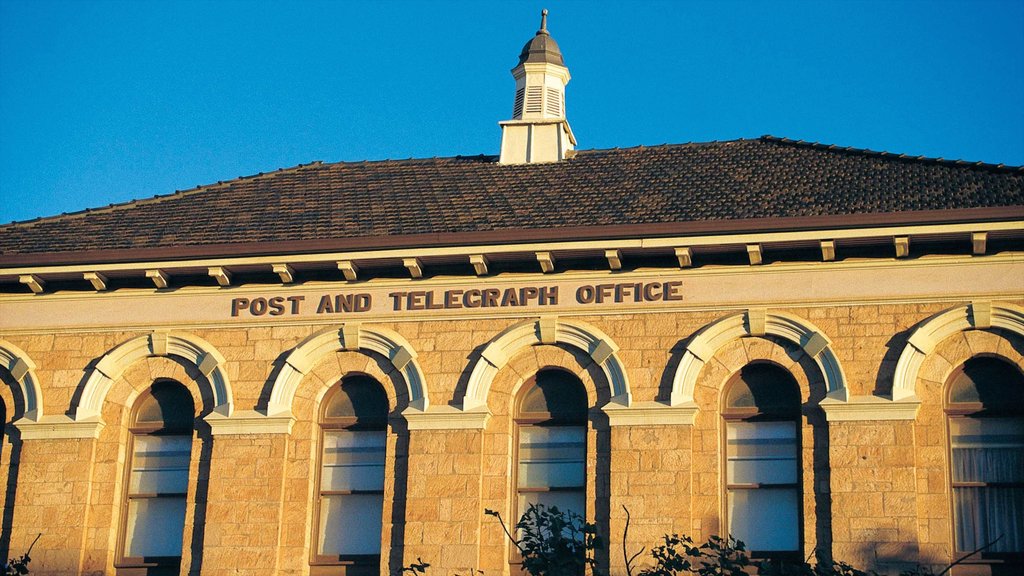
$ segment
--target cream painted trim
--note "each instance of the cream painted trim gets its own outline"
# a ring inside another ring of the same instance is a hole
[[[746,249],[750,265],[758,265],[762,264],[763,260],[762,253],[762,248],[760,244],[747,244]]]
[[[272,416],[253,410],[236,410],[230,417],[214,412],[203,418],[210,426],[212,435],[241,435],[264,434],[290,434],[295,420],[291,414]]]
[[[617,249],[609,249],[605,251],[605,256],[608,261],[610,269],[614,271],[622,270],[622,257],[621,250]]]
[[[336,263],[337,267],[343,274],[346,280],[350,282],[357,280],[358,272],[359,268],[355,263],[350,260],[341,260]]]
[[[987,239],[988,234],[985,232],[974,232],[972,235],[972,253],[975,255],[983,255],[986,253]]]
[[[369,259],[448,256],[476,254],[498,254],[607,249],[671,248],[733,244],[741,245],[808,240],[817,241],[856,238],[959,233],[969,233],[1024,230],[1024,221],[1005,222],[904,226],[742,234],[729,234],[629,239],[511,244],[498,244],[475,246],[460,246],[301,254],[287,256],[289,262],[317,263],[322,262],[348,262]],[[282,255],[165,261],[154,261],[120,264],[97,264],[0,268],[0,275],[16,275],[97,272],[119,270],[140,270],[161,269],[170,274],[175,268],[222,267],[257,265],[271,265],[281,262]]]
[[[219,286],[224,287],[230,286],[231,282],[231,273],[226,266],[210,266],[208,269],[208,274],[216,280]]]
[[[690,247],[674,247],[674,253],[678,261],[679,268],[687,268],[692,266],[692,251]]]
[[[673,406],[660,402],[639,402],[627,407],[620,404],[609,402],[600,409],[607,415],[610,426],[642,426],[665,425],[693,425],[699,407],[694,402]]]
[[[423,277],[423,267],[419,258],[415,257],[403,258],[403,264],[409,271],[412,278],[417,279]]]
[[[833,240],[858,238],[937,234],[962,233],[978,232],[980,227],[987,231],[1015,231],[1024,230],[1024,220],[1004,222],[927,225],[897,226],[882,227],[758,233],[729,235],[725,234],[719,235],[667,238],[650,238],[641,240],[640,248],[667,248],[681,246],[696,246],[785,242],[807,240]]]
[[[331,353],[344,350],[358,350],[378,353],[388,360],[406,384],[410,407],[425,411],[429,405],[429,395],[423,373],[416,359],[417,353],[406,339],[394,331],[377,327],[370,327],[357,323],[347,323],[316,332],[302,341],[289,353],[273,385],[267,409],[268,417],[290,417],[295,394],[302,379],[322,358]]]
[[[223,369],[226,360],[215,347],[197,336],[178,332],[154,332],[149,335],[134,338],[123,343],[103,356],[88,373],[79,403],[75,411],[74,422],[81,422],[99,418],[107,394],[113,382],[133,363],[144,358],[154,356],[174,356],[185,360],[194,365],[208,379],[214,404],[213,411],[229,417],[232,413],[233,405],[231,386]]]
[[[404,410],[401,415],[406,419],[409,430],[454,430],[485,429],[490,413],[486,408],[464,411],[452,406],[436,406],[424,411],[411,407]]]
[[[0,340],[0,365],[7,369],[18,386],[25,405],[24,408],[25,412],[19,421],[36,422],[43,418],[43,397],[38,378],[35,373],[36,365],[26,352],[8,341]]]
[[[835,260],[836,256],[835,249],[835,244],[834,240],[820,240],[820,247],[822,254],[822,260],[826,262],[830,262]]]
[[[819,404],[826,415],[826,420],[830,422],[865,421],[890,421],[915,420],[921,401],[915,396],[894,401],[890,399],[876,396],[855,396],[845,402],[832,398],[825,398]]]
[[[70,417],[65,415],[54,415],[42,418],[38,421],[33,421],[22,418],[12,423],[18,430],[22,440],[82,439],[97,439],[105,424],[97,417],[80,420],[74,420]]]
[[[540,265],[543,273],[547,274],[555,271],[555,260],[550,251],[536,252],[536,258]]]
[[[672,406],[688,405],[694,401],[693,395],[697,380],[704,365],[725,345],[740,338],[751,336],[761,329],[761,310],[751,310],[746,313],[728,316],[712,323],[699,330],[688,344],[674,376],[670,402]],[[831,347],[831,341],[823,332],[810,322],[791,314],[768,311],[764,311],[764,334],[775,336],[796,344],[816,363],[825,379],[828,397],[845,402],[849,396],[844,372],[838,359]]]
[[[45,289],[46,281],[35,274],[21,274],[19,277],[19,282],[28,286],[34,294],[41,294]]]
[[[954,333],[973,329],[992,328],[1004,329],[1024,338],[1024,308],[1012,304],[986,301],[976,301],[969,305],[959,306],[934,315],[921,323],[908,338],[908,342],[899,359],[895,370],[892,395],[894,400],[903,400],[916,397],[916,385],[922,363],[938,344]]]
[[[291,265],[284,263],[272,264],[272,269],[275,274],[278,274],[283,284],[290,284],[294,282],[294,270]]]
[[[83,279],[89,281],[96,291],[105,291],[108,287],[108,280],[106,276],[98,272],[83,272]]]
[[[530,346],[544,343],[552,327],[544,325],[554,321],[554,341],[578,349],[590,356],[592,361],[601,368],[611,389],[610,403],[631,406],[631,393],[627,374],[617,354],[618,346],[611,338],[597,328],[583,322],[564,320],[552,317],[540,319],[524,321],[511,326],[494,337],[482,351],[479,359],[473,364],[465,395],[460,399],[463,412],[486,409],[489,390],[494,378],[516,353]]]
[[[910,240],[908,236],[896,236],[894,239],[895,252],[896,258],[906,258],[909,254]]]
[[[477,276],[484,276],[488,274],[488,269],[489,261],[486,255],[482,254],[473,254],[469,256],[470,263],[474,267],[474,271]]]
[[[167,273],[160,269],[147,269],[145,272],[146,277],[151,279],[157,289],[166,289],[169,285],[169,277]]]

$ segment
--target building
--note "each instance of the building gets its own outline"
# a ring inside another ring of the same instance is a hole
[[[571,76],[544,22],[513,68],[516,89],[499,156],[305,165],[106,208],[0,226],[0,395],[7,432],[0,453],[4,497],[0,552],[17,555],[37,536],[32,569],[45,574],[385,574],[421,557],[435,574],[516,572],[505,537],[485,507],[514,518],[530,502],[552,502],[585,513],[613,543],[620,539],[630,510],[630,547],[651,546],[665,533],[736,534],[761,556],[804,557],[815,551],[861,566],[895,570],[909,563],[943,564],[1003,536],[955,574],[1019,573],[1024,544],[1024,169],[893,155],[773,138],[580,152],[566,118],[565,87]],[[615,547],[598,560],[615,574],[624,573]]]

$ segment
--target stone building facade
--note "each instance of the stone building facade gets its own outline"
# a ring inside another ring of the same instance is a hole
[[[1020,168],[910,158],[771,138],[638,149],[579,151],[565,117],[564,88],[570,76],[544,24],[513,70],[520,90],[500,156],[303,166],[119,206],[0,226],[0,395],[6,432],[0,451],[3,514],[0,551],[17,556],[41,532],[31,567],[43,574],[385,574],[422,557],[433,574],[515,574],[514,554],[489,508],[511,519],[530,501],[574,502],[611,542],[619,543],[630,511],[629,548],[649,547],[673,531],[700,539],[733,531],[761,543],[763,556],[823,556],[893,571],[913,563],[946,564],[1000,533],[1000,543],[956,569],[959,574],[1020,573],[1023,513],[1024,403],[1024,173]],[[598,561],[613,574],[625,573],[617,544]],[[557,404],[578,391],[579,412]],[[535,419],[531,397],[549,412]],[[769,513],[773,527],[751,530]],[[561,438],[529,444],[536,433]]]

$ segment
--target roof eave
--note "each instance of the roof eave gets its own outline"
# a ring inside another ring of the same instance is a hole
[[[556,241],[567,239],[586,240],[737,234],[764,232],[852,229],[883,226],[1000,222],[1024,219],[1024,206],[1007,206],[950,210],[933,210],[909,212],[697,221],[555,228],[503,230],[286,241],[226,243],[171,247],[29,253],[0,255],[0,267],[37,266],[137,262],[159,260],[169,261],[242,256],[263,256],[382,249],[486,245],[513,243]]]

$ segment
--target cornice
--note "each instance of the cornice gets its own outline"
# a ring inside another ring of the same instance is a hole
[[[915,420],[921,401],[915,396],[897,400],[875,396],[855,396],[844,402],[829,398],[822,400],[819,404],[825,413],[827,422],[861,422],[884,421],[911,421]]]
[[[290,434],[295,418],[289,413],[278,414],[272,416],[253,410],[235,410],[230,417],[214,412],[205,417],[205,421],[210,427],[212,435],[243,435],[266,434]]]
[[[613,427],[620,426],[690,425],[692,425],[698,411],[697,405],[693,402],[677,405],[671,405],[660,402],[636,402],[628,407],[620,404],[610,402],[600,409],[607,415],[609,426]]]
[[[19,431],[21,440],[87,439],[96,439],[105,425],[98,417],[77,421],[66,415],[50,415],[42,417],[39,421],[34,421],[23,418],[11,423]]]
[[[427,411],[411,407],[404,410],[401,415],[406,419],[409,430],[480,430],[484,429],[491,413],[484,407],[465,411],[453,406],[432,406]]]

